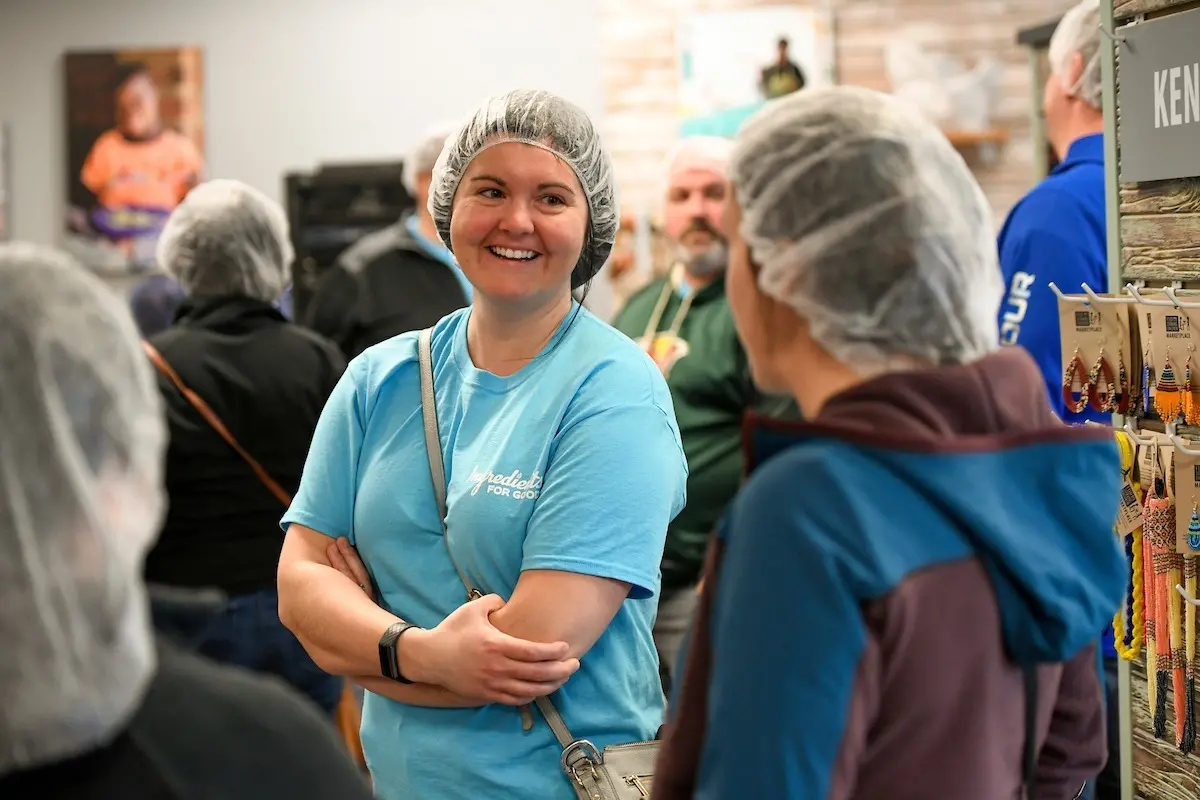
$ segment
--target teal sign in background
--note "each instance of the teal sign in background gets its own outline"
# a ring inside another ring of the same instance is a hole
[[[731,138],[736,134],[745,120],[765,105],[764,101],[743,106],[722,110],[711,114],[689,118],[683,120],[680,127],[680,136],[693,136],[700,135],[719,136]]]

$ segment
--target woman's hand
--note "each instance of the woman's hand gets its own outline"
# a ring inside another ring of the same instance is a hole
[[[402,674],[416,682],[441,686],[463,696],[491,703],[524,705],[561,687],[579,667],[578,659],[568,657],[569,647],[566,642],[540,643],[512,637],[495,628],[488,617],[506,604],[498,595],[488,595],[459,607],[433,630],[413,629],[402,636],[398,643],[398,656]],[[354,582],[374,601],[374,594],[369,573],[356,551],[345,537],[330,542],[326,552],[330,565]]]
[[[356,583],[374,603],[376,600],[372,582],[368,571],[354,548],[345,537],[340,537],[331,541],[326,550],[326,554],[332,567]]]
[[[579,667],[579,660],[568,657],[569,647],[566,642],[542,643],[523,640],[505,634],[492,625],[489,615],[504,606],[504,600],[496,595],[488,595],[460,606],[433,630],[413,630],[401,637],[398,649],[402,672],[415,681],[440,685],[460,695],[476,698],[488,702],[519,706],[559,689]]]

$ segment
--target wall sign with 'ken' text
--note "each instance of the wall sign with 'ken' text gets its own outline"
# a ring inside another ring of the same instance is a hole
[[[1129,183],[1200,176],[1200,93],[1200,10],[1193,10],[1119,29],[1123,40],[1118,42],[1118,81],[1120,180]]]

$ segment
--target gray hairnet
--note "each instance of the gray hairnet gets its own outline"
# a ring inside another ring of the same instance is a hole
[[[669,152],[666,159],[665,173],[668,181],[678,172],[690,169],[704,169],[722,176],[726,175],[734,144],[732,140],[723,137],[711,136],[691,136],[680,139]]]
[[[276,302],[286,286],[294,254],[285,213],[279,205],[248,185],[234,180],[211,180],[192,189],[167,220],[157,246],[157,256],[160,266],[174,276],[189,295],[204,296],[241,295],[267,302]]]
[[[422,174],[430,175],[450,136],[457,132],[458,126],[452,123],[442,123],[431,128],[418,140],[405,157],[402,176],[405,188],[411,197],[416,197],[417,191],[416,180]]]
[[[448,141],[434,169],[428,205],[442,242],[452,250],[450,231],[455,195],[465,172],[474,158],[487,147],[506,142],[518,142],[543,148],[555,154],[575,172],[588,202],[589,228],[580,259],[572,273],[571,288],[581,286],[592,278],[606,262],[614,244],[619,223],[619,208],[611,161],[591,120],[583,110],[556,95],[540,90],[515,90],[487,99]]]
[[[1100,35],[1100,13],[1098,0],[1083,0],[1065,13],[1057,26],[1049,44],[1048,59],[1051,71],[1057,76],[1065,76],[1072,56],[1076,53],[1080,54],[1083,66],[1080,76],[1074,85],[1063,87],[1070,93],[1097,109],[1103,108],[1103,101]]]
[[[793,308],[809,322],[812,337],[836,358],[864,374],[896,368],[915,359],[941,364],[969,362],[998,347],[997,314],[1003,290],[988,202],[960,156],[934,126],[898,99],[858,87],[808,89],[771,102],[746,122],[739,135],[729,171],[742,215],[740,230],[759,269],[758,282],[761,290]]]
[[[0,466],[0,667],[0,775],[72,756],[106,742],[132,716],[155,669],[153,642],[142,571],[144,553],[155,538],[164,508],[162,457],[166,436],[159,392],[132,319],[118,295],[75,262],[47,248],[0,244]]]

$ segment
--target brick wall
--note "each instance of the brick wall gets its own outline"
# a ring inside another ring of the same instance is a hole
[[[971,150],[963,151],[992,203],[998,222],[1033,183],[1033,150],[1029,127],[1031,80],[1027,50],[1015,43],[1016,31],[1048,21],[1074,4],[1072,0],[836,0],[835,66],[839,82],[889,90],[883,51],[888,36],[910,25],[920,25],[938,40],[938,48],[969,64],[986,55],[1003,63],[999,101],[992,113],[994,126],[1008,132],[1009,139],[992,162],[983,164]],[[688,11],[733,9],[785,4],[778,0],[602,0],[602,30],[606,136],[615,158],[625,209],[632,211],[652,211],[659,202],[661,161],[677,135],[679,121],[675,112],[677,81],[675,31],[679,15]]]

